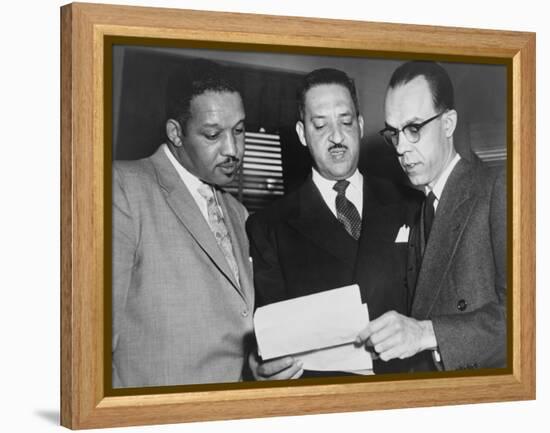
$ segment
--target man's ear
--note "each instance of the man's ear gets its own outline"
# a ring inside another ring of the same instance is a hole
[[[304,125],[302,121],[298,120],[296,124],[296,131],[299,139],[302,145],[307,147],[307,143],[305,139],[304,129]]]
[[[457,125],[457,118],[458,116],[456,110],[453,109],[448,111],[444,114],[444,122],[445,134],[447,138],[451,138],[453,135]]]
[[[363,115],[358,115],[358,121],[360,132],[360,138],[363,138],[364,130],[364,120],[362,116]]]
[[[182,139],[182,130],[179,122],[173,119],[169,119],[166,123],[166,134],[168,138],[173,145],[180,148],[183,144]]]

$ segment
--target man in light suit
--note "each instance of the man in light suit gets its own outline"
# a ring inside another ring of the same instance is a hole
[[[385,100],[386,127],[380,133],[394,147],[401,165],[412,184],[424,190],[426,197],[419,220],[411,234],[410,243],[410,268],[408,279],[412,300],[411,319],[393,310],[371,322],[359,336],[359,341],[368,341],[383,359],[406,358],[418,353],[429,352],[433,355],[433,368],[448,370],[506,367],[506,184],[503,170],[490,170],[473,155],[460,156],[455,149],[453,137],[457,121],[451,80],[443,67],[433,62],[414,61],[400,65],[391,78]]]
[[[363,126],[363,119],[359,111],[354,81],[342,71],[331,69],[318,69],[305,76],[299,98],[299,119],[295,127],[300,141],[310,151],[314,164],[311,175],[301,187],[270,207],[251,216],[247,223],[253,261],[257,307],[271,303],[353,284],[359,284],[363,302],[367,303],[370,317],[375,318],[389,310],[395,310],[406,314],[408,302],[406,286],[407,238],[399,242],[397,235],[403,226],[412,225],[419,203],[413,195],[414,191],[399,188],[390,182],[361,173],[357,170]],[[303,372],[300,364],[291,357],[264,362],[251,354],[250,359],[251,370],[257,379],[283,379],[321,375],[313,372]],[[374,366],[376,373],[410,371],[410,360],[384,362],[376,360]],[[322,375],[335,375],[340,372],[330,372]]]
[[[219,187],[233,179],[242,161],[244,149],[244,125],[245,115],[241,96],[233,86],[224,80],[222,71],[213,64],[198,61],[189,68],[173,76],[168,87],[166,132],[167,140],[152,156],[138,161],[120,161],[113,164],[112,384],[114,388],[174,385],[241,381],[247,348],[245,343],[252,330],[252,310],[254,302],[252,271],[248,255],[249,247],[244,228],[247,212],[243,206]]]

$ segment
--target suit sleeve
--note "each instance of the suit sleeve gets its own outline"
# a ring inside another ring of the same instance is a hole
[[[255,308],[257,308],[286,298],[286,294],[284,278],[278,257],[278,251],[276,239],[272,229],[269,224],[261,220],[256,214],[247,219],[246,228],[250,244],[250,253],[253,264],[255,295]]]
[[[491,242],[495,273],[494,279],[495,301],[488,303],[474,311],[466,313],[433,317],[432,320],[443,364],[445,370],[505,367],[507,350],[506,343],[506,301],[507,297],[506,246],[506,185],[504,173],[494,181],[491,195],[489,219]]]
[[[132,272],[136,251],[136,239],[134,222],[132,217],[130,204],[126,194],[122,176],[115,166],[113,170],[112,209],[112,353],[113,357],[112,368],[112,379],[113,387],[122,386],[119,369],[117,368],[115,355],[120,336],[124,326],[123,313],[125,309],[127,297],[132,278]]]

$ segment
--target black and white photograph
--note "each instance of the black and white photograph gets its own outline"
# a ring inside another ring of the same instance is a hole
[[[105,289],[112,302],[110,338],[112,344],[110,381],[113,390],[139,388],[281,380],[300,381],[354,377],[362,381],[381,374],[396,378],[461,371],[495,373],[511,368],[507,317],[508,247],[507,179],[509,128],[509,66],[505,62],[479,63],[418,56],[397,58],[269,52],[120,44],[112,47],[112,286]]]
[[[340,1],[174,0],[25,0],[3,3],[2,103],[2,210],[0,220],[2,251],[2,363],[5,408],[0,425],[1,431],[53,433],[81,430],[121,433],[355,433],[388,432],[414,433],[517,432],[543,430],[550,405],[550,351],[545,330],[550,328],[550,276],[549,171],[550,151],[545,131],[550,114],[550,27],[544,2],[397,0],[389,2]]]

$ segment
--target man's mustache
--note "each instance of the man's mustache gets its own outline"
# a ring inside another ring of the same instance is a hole
[[[227,156],[223,161],[219,163],[219,165],[232,164],[237,164],[241,162],[241,159],[236,157],[231,156]]]
[[[337,143],[333,145],[327,150],[331,151],[335,149],[347,149],[349,148],[345,145],[341,143]]]

